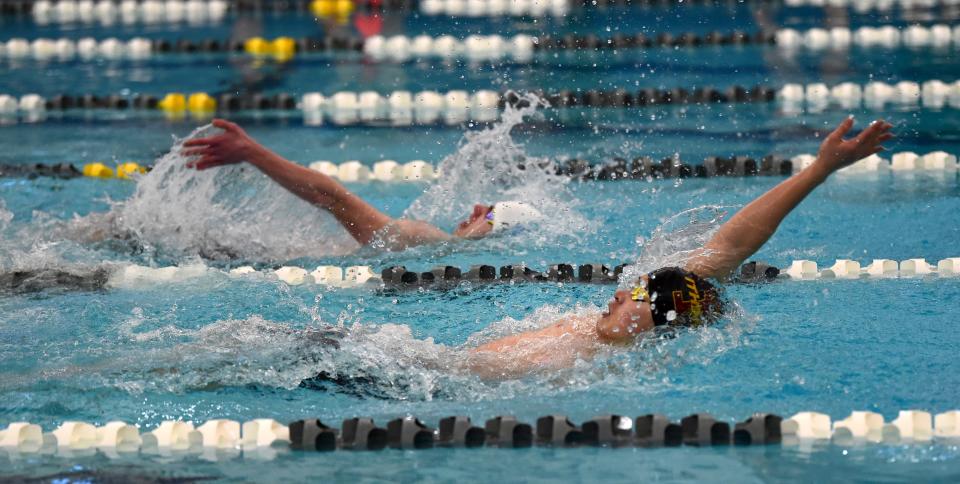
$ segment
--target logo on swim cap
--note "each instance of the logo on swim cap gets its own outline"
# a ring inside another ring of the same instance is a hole
[[[652,296],[651,310],[655,326],[659,326],[676,322],[695,326],[703,324],[705,315],[712,312],[721,310],[716,290],[711,284],[692,273],[675,267],[660,269],[649,274],[648,289]]]

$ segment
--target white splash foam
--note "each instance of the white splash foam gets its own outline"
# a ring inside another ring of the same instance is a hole
[[[531,204],[547,217],[532,231],[524,231],[525,235],[536,233],[531,239],[554,244],[558,235],[580,234],[593,231],[594,225],[576,210],[578,203],[567,188],[570,178],[556,175],[555,163],[551,159],[529,156],[523,146],[512,138],[510,131],[527,117],[536,115],[539,108],[546,107],[546,102],[532,94],[520,95],[524,107],[506,106],[500,121],[483,130],[466,132],[456,152],[443,159],[438,166],[442,176],[404,212],[406,217],[427,221],[441,227],[451,228],[466,218],[475,203],[492,204],[499,201],[518,200]]]
[[[134,233],[145,244],[155,246],[161,250],[216,259],[236,258],[285,260],[300,257],[319,257],[349,253],[358,246],[329,214],[289,193],[250,165],[236,165],[201,171],[186,168],[187,158],[180,154],[183,141],[218,134],[219,130],[208,125],[194,130],[187,138],[175,141],[170,151],[156,162],[151,172],[139,179],[133,197],[114,206],[117,228]]]
[[[6,205],[2,198],[0,201],[0,231],[5,230],[13,219],[14,218],[14,214],[6,209]]]
[[[634,263],[626,268],[620,280],[623,286],[631,284],[641,276],[662,267],[683,266],[693,253],[705,245],[720,226],[727,212],[726,206],[702,206],[683,211],[668,218],[655,229],[648,239],[639,236],[636,244],[641,253],[634,258]]]

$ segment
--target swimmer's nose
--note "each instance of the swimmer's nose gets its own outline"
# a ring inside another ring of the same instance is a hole
[[[616,291],[614,295],[614,299],[617,303],[621,303],[627,299],[629,295],[629,291],[625,289],[621,289]]]

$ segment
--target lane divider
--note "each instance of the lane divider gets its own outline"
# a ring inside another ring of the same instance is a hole
[[[865,266],[858,261],[846,259],[837,259],[833,265],[827,268],[820,269],[816,262],[808,260],[795,260],[787,267],[779,271],[783,277],[799,280],[828,279],[892,278],[939,277],[955,277],[960,276],[960,258],[953,257],[940,260],[934,265],[928,262],[923,258],[917,258],[898,261],[886,259],[875,259]]]
[[[593,163],[582,159],[569,159],[559,163],[554,173],[585,181],[644,180],[685,177],[721,177],[786,176],[800,171],[811,165],[817,158],[812,154],[800,154],[788,159],[775,155],[766,155],[758,161],[747,156],[723,157],[713,156],[705,158],[701,164],[687,164],[674,157],[668,157],[658,161],[646,156],[638,157],[631,161],[619,158],[604,162]],[[308,164],[309,168],[344,182],[359,183],[376,181],[385,182],[426,182],[441,178],[442,174],[436,166],[423,160],[415,160],[402,164],[390,159],[369,163],[352,160],[339,164],[328,161],[316,161]],[[895,152],[889,160],[873,154],[837,172],[840,176],[877,175],[904,176],[919,173],[946,176],[955,175],[960,169],[957,156],[939,150],[922,155],[912,152]],[[17,165],[0,165],[0,177],[21,177],[25,178],[50,177],[67,179],[81,177],[132,179],[137,175],[148,172],[152,167],[132,162],[120,163],[113,167],[100,162],[93,162],[77,167],[69,163]]]
[[[429,16],[445,15],[452,17],[484,17],[517,16],[542,17],[547,16],[562,17],[568,15],[571,11],[572,0],[420,0],[419,5],[420,12]]]
[[[142,23],[181,22],[198,23],[211,20],[221,20],[228,10],[240,12],[309,13],[320,18],[347,18],[353,11],[355,2],[368,11],[384,12],[411,9],[411,2],[407,0],[365,1],[339,0],[293,0],[261,2],[208,0],[6,0],[0,10],[0,14],[13,15],[31,15],[37,23],[100,23],[108,26],[120,21],[125,24]],[[518,16],[539,17],[568,15],[574,6],[581,8],[634,7],[674,7],[679,5],[655,0],[552,0],[541,2],[530,0],[424,0],[419,3],[419,11],[426,15],[447,15],[453,17],[485,17]],[[948,7],[953,4],[944,0],[829,0],[832,7],[852,7],[856,12],[865,13],[873,10],[888,11],[895,6],[905,9]],[[786,7],[824,7],[824,0],[782,0]],[[688,0],[678,6],[696,5],[717,6],[725,3],[703,0]],[[778,1],[750,0],[742,3],[755,4],[782,3]]]
[[[133,264],[121,266],[111,265],[84,271],[61,269],[22,270],[0,274],[0,291],[24,294],[53,289],[84,291],[111,289],[139,289],[159,284],[180,283],[194,279],[211,276],[282,282],[289,286],[323,286],[327,288],[364,288],[376,290],[451,289],[466,283],[473,285],[531,283],[616,284],[627,264],[612,266],[596,263],[575,265],[563,263],[550,265],[545,271],[536,271],[522,264],[500,266],[477,264],[465,270],[455,266],[438,266],[423,272],[409,270],[403,266],[390,266],[376,273],[370,266],[352,266],[344,269],[338,266],[321,265],[312,270],[296,266],[287,266],[259,270],[251,266],[237,267],[227,271],[200,264],[154,268]],[[779,279],[820,280],[876,278],[960,277],[960,257],[941,259],[935,266],[920,258],[898,261],[878,259],[863,268],[858,261],[840,259],[827,269],[819,270],[815,261],[795,260],[784,270],[756,260],[743,264],[733,279],[735,283],[756,283],[771,282]]]
[[[339,287],[381,286],[390,289],[435,288],[441,289],[457,286],[462,282],[481,283],[524,283],[528,282],[613,284],[617,282],[627,264],[613,266],[597,263],[580,264],[558,263],[538,272],[521,263],[501,266],[478,264],[465,269],[454,266],[438,266],[426,271],[412,271],[403,266],[390,266],[376,273],[370,266],[353,266],[345,268],[327,265],[318,266],[312,270],[295,266],[285,266],[275,269],[258,270],[250,266],[237,267],[225,273],[231,278],[251,277],[282,281],[289,286],[316,285]],[[877,278],[960,277],[960,257],[940,259],[935,266],[922,258],[902,260],[876,259],[864,267],[855,260],[839,259],[830,267],[820,270],[816,262],[807,260],[794,260],[787,268],[780,269],[761,262],[750,262],[742,265],[738,281],[747,282],[759,282],[777,279],[810,280]],[[210,274],[224,273],[218,269],[197,265],[154,268],[135,265],[128,265],[112,273],[104,282],[113,287],[137,286],[146,283],[160,283],[185,280]]]
[[[815,28],[802,32],[789,28],[776,31],[774,43],[781,49],[791,49],[805,48],[813,50],[834,49],[846,49],[853,45],[863,48],[891,48],[906,47],[914,49],[925,48],[939,48],[960,47],[960,25],[955,26],[937,24],[931,26],[911,25],[901,29],[890,25],[877,27],[865,26],[852,31],[845,27],[837,27],[829,29]]]
[[[919,105],[925,108],[941,109],[946,107],[960,108],[960,81],[927,80],[921,84],[911,81],[902,81],[892,85],[877,80],[863,85],[847,82],[828,87],[825,83],[812,83],[805,86],[800,84],[786,84],[777,93],[777,97],[784,105],[797,106],[805,103],[808,108],[822,109],[830,105],[836,105],[846,109],[864,107],[875,110],[881,110],[890,105],[905,107],[915,107]]]
[[[37,0],[32,3],[31,13],[35,22],[41,25],[67,23],[99,23],[105,25],[112,25],[116,23],[131,24],[141,23],[148,24],[186,22],[192,24],[212,23],[223,21],[230,7],[230,2],[223,0],[122,0],[118,1],[106,0],[61,0],[55,1]]]
[[[840,7],[850,7],[860,13],[866,13],[874,10],[879,11],[890,11],[895,5],[905,10],[938,8],[939,7],[951,7],[957,4],[950,0],[782,0],[784,5],[788,7],[823,7],[827,5],[837,8]]]
[[[229,11],[242,12],[311,14],[321,18],[346,18],[358,7],[370,12],[402,11],[411,9],[410,0],[296,0],[268,1],[224,0],[5,0],[0,14],[13,15],[31,15],[38,24],[61,23],[99,23],[105,25],[112,25],[118,22],[126,24],[142,23],[149,24],[186,22],[192,24],[222,20]]]
[[[510,61],[523,64],[536,62],[536,51],[578,51],[644,49],[659,47],[691,47],[758,44],[763,45],[774,44],[783,49],[846,49],[853,45],[864,48],[875,47],[947,48],[960,46],[960,27],[939,24],[928,27],[913,25],[901,30],[893,26],[863,27],[852,31],[844,27],[827,29],[815,28],[802,32],[792,29],[783,29],[772,32],[747,33],[743,31],[699,33],[616,34],[603,38],[593,34],[584,35],[568,34],[557,37],[520,34],[505,37],[498,35],[471,35],[463,39],[447,35],[433,37],[426,35],[413,36],[397,35],[387,37],[376,35],[364,38],[337,35],[320,38],[304,38],[280,37],[273,39],[254,37],[244,40],[225,41],[214,39],[195,41],[184,39],[177,40],[134,38],[128,40],[83,38],[76,41],[67,38],[55,39],[41,38],[30,41],[23,38],[12,38],[0,44],[0,56],[15,60],[30,58],[42,61],[60,61],[110,59],[145,60],[157,54],[183,54],[240,53],[286,61],[297,55],[331,52],[361,52],[369,62],[403,62],[432,59],[463,59],[471,61]]]
[[[395,418],[382,427],[366,416],[343,420],[340,429],[326,425],[318,418],[300,419],[285,425],[272,419],[256,419],[242,423],[227,419],[212,419],[197,427],[190,421],[166,420],[147,432],[123,421],[111,421],[99,427],[86,422],[66,421],[51,432],[45,432],[39,425],[16,421],[0,431],[0,447],[8,453],[52,455],[69,458],[100,452],[111,458],[136,454],[172,456],[198,455],[217,456],[219,451],[248,451],[261,458],[265,449],[274,449],[266,455],[275,458],[277,450],[328,452],[333,451],[425,450],[436,447],[473,448],[581,447],[640,447],[798,445],[805,442],[828,441],[840,446],[871,443],[893,445],[928,445],[935,442],[953,446],[960,437],[960,411],[954,410],[932,415],[924,410],[900,410],[895,420],[886,423],[882,415],[868,411],[854,411],[846,418],[831,422],[829,415],[808,411],[800,412],[786,419],[774,414],[755,413],[745,420],[731,424],[704,412],[689,415],[676,422],[661,414],[648,414],[633,418],[610,414],[598,416],[578,425],[564,415],[556,414],[539,417],[532,426],[512,416],[499,416],[486,420],[483,427],[475,426],[468,416],[443,417],[434,429],[413,416]],[[238,458],[239,453],[225,452],[220,458]]]
[[[470,122],[494,122],[506,105],[520,105],[530,102],[512,92],[500,93],[490,90],[467,91],[456,90],[443,93],[435,91],[395,91],[391,93],[341,91],[330,95],[310,91],[298,99],[284,92],[272,95],[254,94],[243,97],[226,92],[216,98],[204,92],[185,94],[172,91],[160,98],[144,94],[137,95],[81,96],[57,95],[48,99],[35,93],[17,97],[0,93],[0,116],[9,122],[19,117],[28,122],[39,122],[47,119],[47,113],[74,110],[139,110],[160,111],[170,119],[181,119],[188,114],[197,119],[208,119],[216,114],[240,111],[301,111],[306,125],[321,125],[329,121],[336,125],[370,124],[375,126],[458,125]],[[720,90],[712,87],[659,89],[649,88],[632,91],[621,89],[609,91],[592,90],[578,91],[562,90],[550,93],[539,92],[552,108],[607,108],[630,109],[637,107],[680,104],[684,105],[758,103],[778,102],[786,110],[794,110],[804,105],[811,109],[822,109],[832,104],[849,109],[862,105],[870,109],[881,110],[890,105],[908,108],[922,107],[931,109],[960,108],[960,81],[929,80],[921,84],[911,81],[902,81],[893,86],[880,82],[871,82],[862,87],[853,83],[844,83],[831,87],[819,82],[808,85],[788,84],[779,89],[762,86],[748,88],[736,85]]]

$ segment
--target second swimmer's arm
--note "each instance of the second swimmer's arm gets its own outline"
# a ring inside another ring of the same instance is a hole
[[[892,125],[880,120],[874,122],[856,137],[847,141],[842,138],[853,127],[853,118],[846,118],[821,144],[816,162],[808,168],[782,182],[746,206],[720,227],[717,232],[699,253],[689,260],[685,268],[703,277],[721,278],[728,275],[757,250],[773,235],[781,222],[802,200],[834,172],[872,154],[883,151],[882,143],[894,137],[889,131]]]
[[[369,243],[379,231],[392,224],[397,238],[409,245],[434,241],[439,231],[431,226],[432,232],[408,221],[394,220],[348,190],[340,183],[328,176],[289,161],[256,142],[236,124],[220,119],[213,121],[214,126],[224,130],[223,134],[207,138],[190,140],[185,143],[184,155],[200,157],[190,164],[198,169],[204,169],[247,161],[293,194],[311,203],[325,208],[343,225],[355,240],[364,245]]]

